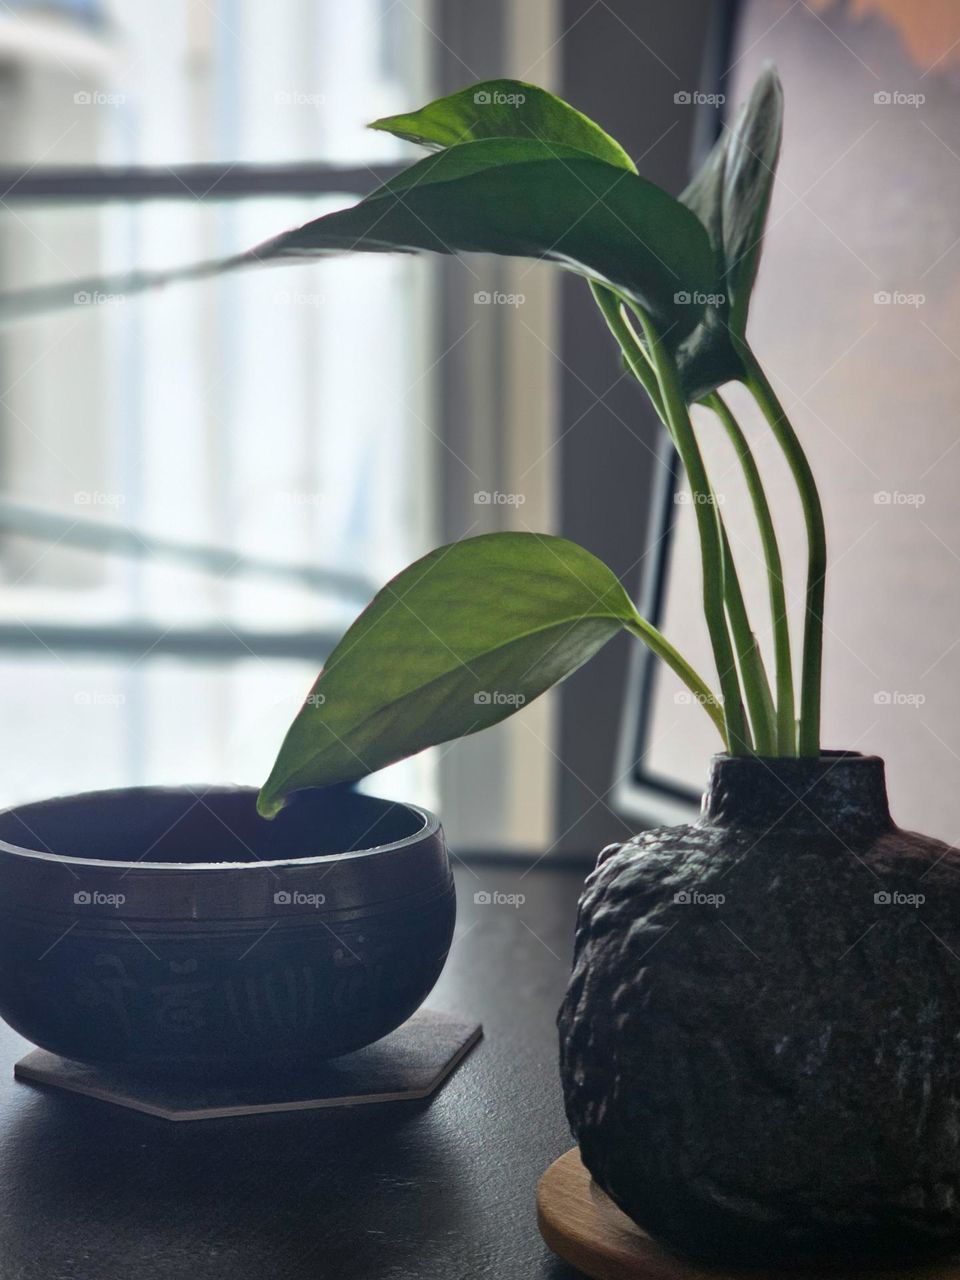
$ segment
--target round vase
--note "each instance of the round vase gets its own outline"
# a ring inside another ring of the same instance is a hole
[[[568,1117],[587,1169],[620,1208],[641,1227],[679,1253],[716,1265],[778,1265],[818,1262],[894,1263],[950,1252],[960,1241],[960,853],[939,841],[901,830],[890,820],[881,759],[836,752],[813,759],[716,758],[698,822],[649,831],[604,851],[580,899],[573,975],[559,1015],[562,1078]]]

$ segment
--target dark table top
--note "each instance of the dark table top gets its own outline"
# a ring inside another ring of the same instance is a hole
[[[552,1259],[537,1233],[534,1199],[537,1180],[549,1163],[572,1145],[561,1107],[554,1019],[569,973],[575,908],[583,871],[474,862],[458,870],[459,914],[454,947],[428,1006],[482,1020],[486,1036],[429,1103],[410,1103],[174,1124],[89,1099],[14,1082],[11,1066],[30,1046],[0,1022],[0,1280],[174,1280],[241,1280],[375,1277],[379,1280],[475,1278],[564,1280],[577,1274]],[[482,889],[526,896],[521,906],[475,904],[474,893]]]

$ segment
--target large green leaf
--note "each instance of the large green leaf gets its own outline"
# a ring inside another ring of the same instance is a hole
[[[492,138],[519,137],[566,145],[620,168],[636,171],[633,161],[622,147],[596,123],[563,100],[538,86],[512,79],[498,79],[478,82],[456,93],[432,102],[418,111],[379,119],[369,126],[434,149],[441,149],[466,142]]]
[[[723,186],[723,247],[726,282],[730,297],[730,325],[738,338],[745,335],[750,296],[756,277],[761,255],[763,234],[770,203],[782,138],[783,96],[781,83],[774,68],[768,66],[758,79],[729,136]]]
[[[62,305],[75,293],[128,295],[149,288],[256,264],[348,251],[474,251],[548,259],[614,288],[646,309],[675,342],[694,329],[704,310],[700,304],[677,305],[676,297],[709,295],[718,285],[708,238],[696,216],[658,187],[639,178],[627,152],[599,126],[553,94],[518,80],[484,81],[407,115],[384,118],[372,126],[444,151],[408,169],[354,207],[313,221],[232,258],[183,268],[53,286],[0,298],[0,314],[20,316]]]
[[[737,347],[745,337],[750,297],[759,265],[764,230],[782,138],[783,92],[775,68],[767,67],[761,74],[731,129],[724,132],[705,162],[680,198],[698,217],[707,230],[716,255],[722,302],[707,308],[697,328],[678,344],[677,358],[688,397],[695,400],[728,380],[740,378],[744,371]]]
[[[703,307],[677,305],[677,295],[705,295],[717,288],[713,254],[707,234],[696,216],[665,192],[626,169],[587,156],[578,149],[519,137],[462,143],[424,159],[356,205],[309,222],[233,258],[192,267],[56,286],[0,299],[0,312],[28,314],[70,301],[76,293],[127,295],[148,288],[247,266],[349,251],[377,252],[425,250],[440,253],[481,252],[553,260],[589,278],[608,283],[649,311],[662,329],[684,334],[695,327]]]
[[[679,333],[692,331],[704,307],[678,304],[677,297],[703,297],[717,289],[714,258],[707,234],[697,217],[664,191],[630,171],[539,141],[510,138],[462,143],[427,158],[352,208],[327,215],[270,241],[255,251],[259,258],[304,257],[333,250],[386,251],[481,252],[553,260],[589,278],[608,283],[649,311],[661,327]]]
[[[695,329],[682,322],[667,337],[678,359],[685,388],[691,400],[742,374],[743,366],[727,327],[732,323],[741,337],[745,329],[747,308],[759,257],[760,242],[779,145],[782,95],[774,72],[765,71],[732,129],[725,133],[681,198],[705,226],[714,249],[718,284],[712,300],[699,309],[700,317]],[[637,171],[625,149],[593,121],[556,96],[521,81],[495,80],[479,83],[410,114],[384,118],[372,126],[432,148],[455,147],[463,142],[495,137],[534,137],[556,149],[572,146],[616,166]]]
[[[409,566],[381,590],[339,642],[291,727],[257,803],[261,813],[272,817],[294,790],[355,779],[434,744],[475,732],[502,720],[574,671],[637,615],[629,599],[613,573],[590,553],[565,539],[526,533],[499,533],[477,537],[440,548]]]

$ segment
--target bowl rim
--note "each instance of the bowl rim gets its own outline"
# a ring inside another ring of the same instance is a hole
[[[32,849],[0,839],[0,854],[35,862],[64,865],[73,868],[95,868],[123,872],[147,871],[174,874],[229,872],[258,872],[321,866],[395,852],[428,842],[440,834],[441,826],[438,816],[419,805],[361,793],[364,799],[378,802],[386,806],[404,808],[420,818],[422,824],[417,831],[398,840],[365,848],[324,854],[250,861],[182,862],[92,858]],[[185,784],[169,786],[147,784],[127,787],[94,789],[10,805],[0,810],[0,818],[23,809],[57,802],[121,796],[133,793],[155,793],[192,795],[198,803],[201,794],[234,794],[246,792],[256,796],[258,787],[224,784],[199,784],[195,787]]]

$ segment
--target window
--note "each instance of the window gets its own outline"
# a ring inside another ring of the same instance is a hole
[[[216,778],[260,782],[327,649],[379,584],[435,541],[429,492],[432,439],[426,379],[431,306],[430,269],[405,258],[380,256],[246,274],[136,298],[84,290],[83,278],[218,257],[362,195],[408,153],[402,143],[362,128],[365,120],[427,98],[427,27],[420,1],[237,0],[9,5],[0,17],[0,281],[5,290],[75,278],[74,306],[0,334],[0,647],[0,692],[11,726],[0,755],[0,802],[96,786]],[[427,758],[403,767],[403,789],[430,803],[432,767]]]

